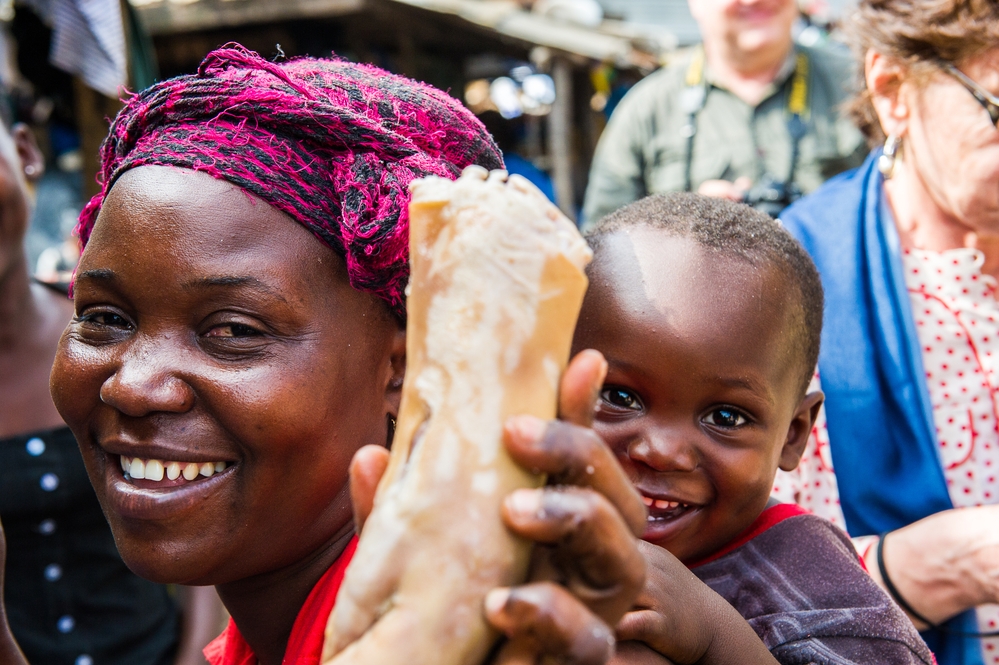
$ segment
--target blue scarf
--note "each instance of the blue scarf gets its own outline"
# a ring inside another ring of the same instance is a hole
[[[859,169],[838,176],[782,213],[781,222],[804,246],[818,266],[825,292],[825,319],[822,333],[819,371],[825,402],[832,457],[848,532],[853,536],[877,534],[902,527],[952,506],[938,453],[934,422],[916,330],[903,274],[900,245],[892,214],[884,199],[883,178],[875,166],[881,151],[876,149]],[[941,665],[982,665],[980,641],[931,630],[923,635]],[[947,627],[968,632],[978,631],[973,610],[952,619]]]

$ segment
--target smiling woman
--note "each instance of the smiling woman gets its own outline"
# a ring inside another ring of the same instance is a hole
[[[53,400],[79,440],[89,474],[127,564],[140,575],[157,581],[216,586],[234,621],[206,652],[212,663],[318,663],[326,617],[355,545],[348,469],[355,457],[353,495],[363,515],[384,465],[384,448],[395,423],[405,365],[404,294],[408,273],[408,183],[431,174],[453,179],[468,165],[500,166],[498,151],[479,123],[453,99],[429,87],[366,66],[305,58],[276,65],[233,44],[208,55],[198,74],[160,83],[132,98],[116,119],[102,149],[104,188],[81,215],[79,231],[85,246],[75,284],[75,317],[62,337],[51,380]],[[592,558],[608,586],[598,591],[628,603],[637,591],[643,568],[631,528],[643,509],[620,471],[591,479],[577,469],[615,465],[605,446],[557,446],[584,436],[604,361],[584,356],[563,378],[562,410],[575,425],[508,430],[506,443],[515,460],[529,468],[546,468],[553,481],[581,484],[582,508],[543,510],[559,493],[537,490],[540,513],[529,520],[506,516],[507,527],[532,540],[549,540],[568,509],[579,529],[598,528],[610,535],[605,555]],[[532,654],[550,653],[580,663],[601,663],[609,654],[605,641],[596,652],[580,648],[600,620],[585,602],[550,582],[504,592],[505,601],[490,610],[489,621]],[[574,560],[591,542],[566,540],[561,560]]]

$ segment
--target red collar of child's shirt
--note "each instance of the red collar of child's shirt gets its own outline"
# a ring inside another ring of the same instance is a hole
[[[716,560],[730,553],[758,536],[775,525],[789,518],[811,513],[796,504],[790,504],[780,503],[764,510],[756,520],[744,531],[732,541],[720,550],[705,558],[687,565],[691,569]]]
[[[297,616],[290,634],[282,665],[319,665],[327,621],[333,607],[347,567],[355,552],[357,541],[356,535],[349,543],[341,555],[319,580],[310,593]],[[203,652],[210,665],[257,665],[257,658],[231,618],[224,632],[205,647]]]

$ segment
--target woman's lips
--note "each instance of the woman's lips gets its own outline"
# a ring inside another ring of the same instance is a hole
[[[163,520],[173,518],[196,507],[213,494],[222,490],[233,476],[237,465],[225,462],[180,463],[130,458],[105,452],[107,463],[105,467],[106,496],[111,510],[122,518],[142,520]],[[132,478],[129,473],[133,469],[144,475],[151,463],[153,478]],[[198,473],[190,481],[183,473],[188,464],[197,466]],[[181,473],[172,479],[168,477],[176,470],[169,468],[172,463],[181,466]],[[125,471],[126,461],[129,467]]]

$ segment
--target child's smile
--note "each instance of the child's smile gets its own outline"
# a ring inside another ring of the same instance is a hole
[[[640,226],[602,236],[590,274],[591,281],[574,342],[576,349],[591,347],[603,352],[610,365],[594,427],[611,446],[649,508],[645,539],[666,548],[687,564],[709,556],[736,537],[753,522],[766,506],[777,465],[796,464],[796,444],[804,444],[811,422],[801,397],[802,363],[787,349],[795,344],[794,313],[782,297],[760,297],[781,292],[783,281],[773,268],[758,269],[747,260],[707,249],[690,239],[672,236],[661,230]]]

